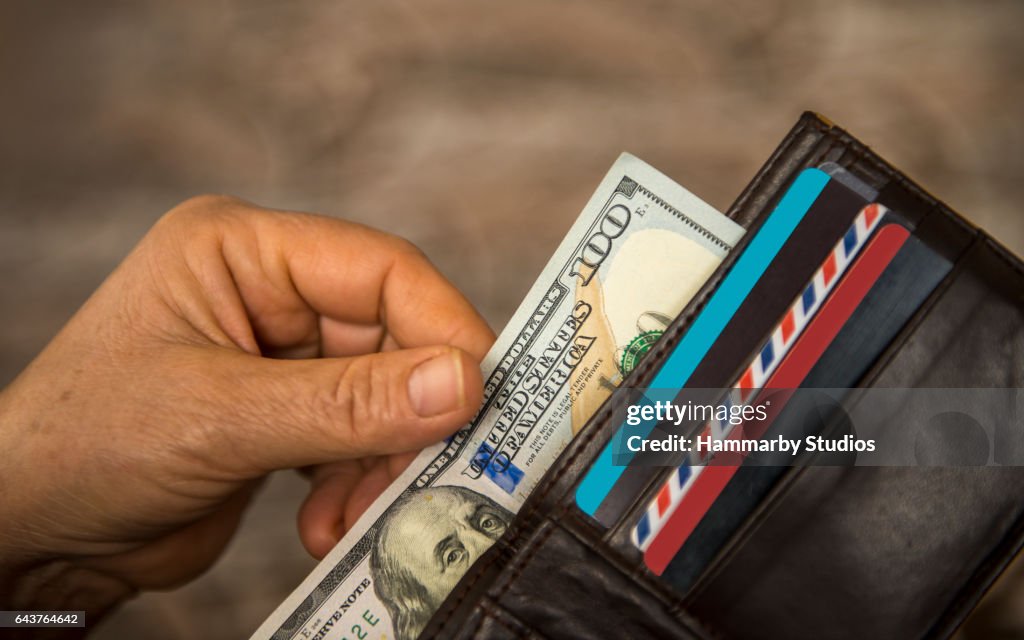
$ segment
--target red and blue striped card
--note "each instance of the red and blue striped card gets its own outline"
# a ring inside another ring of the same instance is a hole
[[[765,385],[774,381],[773,375],[793,348],[845,274],[857,261],[858,255],[876,230],[886,211],[880,204],[870,204],[862,209],[846,232],[830,252],[799,295],[792,303],[738,379],[724,403],[749,404]],[[678,527],[671,527],[671,532],[665,531],[667,525],[683,505],[702,473],[717,478],[699,482],[723,487],[736,467],[692,465],[687,462],[678,467],[663,483],[632,530],[633,543],[645,553],[645,561],[654,573],[660,573],[671,558],[663,553],[648,554],[649,549],[675,546],[676,551],[686,539],[678,537]],[[725,420],[706,424],[700,435],[723,439],[744,431]],[[671,543],[660,543],[663,532],[671,538]],[[713,492],[704,496],[704,502],[718,494]],[[706,511],[709,501],[701,511]],[[749,428],[745,435],[751,436]]]

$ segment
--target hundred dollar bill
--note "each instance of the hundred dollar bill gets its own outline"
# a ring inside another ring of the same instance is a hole
[[[256,631],[253,639],[329,639],[370,638],[408,640],[416,637],[470,565],[504,532],[514,514],[561,451],[650,348],[744,233],[742,228],[639,159],[624,153],[612,167],[481,364],[485,382],[483,404],[471,423],[448,440],[424,450],[386,492],[378,498],[319,565]]]

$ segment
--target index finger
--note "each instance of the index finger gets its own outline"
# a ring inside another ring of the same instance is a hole
[[[252,234],[224,235],[222,252],[261,342],[284,347],[295,340],[297,326],[316,321],[324,355],[338,356],[377,350],[389,340],[403,348],[443,344],[459,347],[481,360],[494,341],[494,334],[470,302],[410,242],[363,225],[322,216],[261,210],[257,215],[247,216]]]

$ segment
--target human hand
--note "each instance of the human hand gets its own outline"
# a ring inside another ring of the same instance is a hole
[[[308,467],[313,487],[299,514],[300,537],[310,552],[320,558],[423,446],[436,442],[468,422],[480,403],[482,384],[478,364],[495,337],[464,297],[408,242],[362,226],[320,216],[270,211],[230,198],[204,197],[188,201],[165,216],[91,297],[46,348],[0,396],[0,586],[0,609],[86,610],[94,617],[139,589],[167,588],[194,578],[217,558],[230,538],[259,479],[275,469]]]

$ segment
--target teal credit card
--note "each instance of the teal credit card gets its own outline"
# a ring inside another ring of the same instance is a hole
[[[698,316],[647,386],[651,389],[679,389],[684,385],[787,240],[829,182],[830,176],[819,169],[806,169],[796,179],[776,207],[753,237]],[[592,517],[622,474],[633,454],[619,443],[626,433],[621,424],[612,439],[601,452],[585,475],[576,492],[576,501],[579,508]],[[629,428],[629,435],[648,435],[657,422],[652,420]]]

